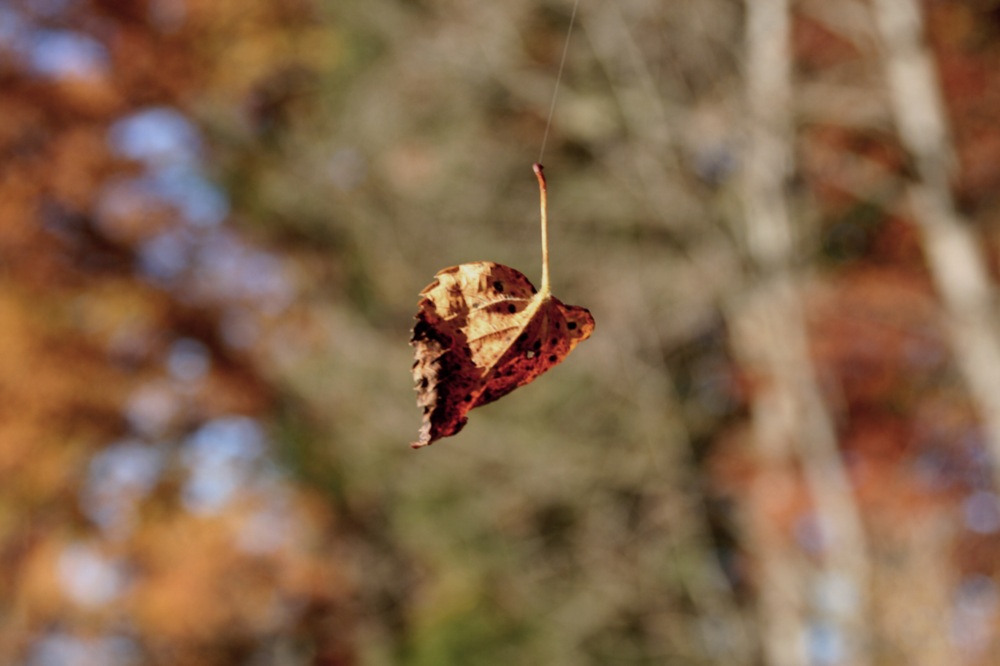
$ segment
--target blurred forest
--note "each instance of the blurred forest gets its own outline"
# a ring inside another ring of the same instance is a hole
[[[474,260],[500,261],[539,280],[538,201],[532,166],[541,146],[573,7],[572,0],[0,0],[0,663],[34,666],[213,665],[685,664],[984,666],[1000,663],[1000,344],[996,288],[1000,242],[1000,3],[995,0],[676,0],[581,0],[544,157],[549,179],[553,292],[594,312],[596,331],[563,365],[495,404],[474,411],[464,432],[416,453],[407,446],[419,426],[407,341],[418,294],[439,268]]]

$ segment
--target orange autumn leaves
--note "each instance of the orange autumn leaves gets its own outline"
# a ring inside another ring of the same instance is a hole
[[[411,342],[415,349],[413,374],[423,419],[418,438],[411,446],[417,449],[459,432],[467,421],[467,413],[476,407],[490,403],[533,380],[565,359],[575,346],[590,336],[595,322],[588,309],[564,304],[550,293],[548,280],[546,186],[541,166],[535,164],[541,193],[543,266],[542,288],[538,291],[522,273],[505,265],[484,261],[464,264],[439,271],[435,280],[422,291]]]

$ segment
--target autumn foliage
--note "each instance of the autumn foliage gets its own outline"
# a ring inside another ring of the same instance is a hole
[[[989,274],[982,320],[995,320],[1000,177],[1000,28],[994,3],[926,0],[913,5],[948,130],[937,181],[901,131],[883,40],[863,3],[581,2],[544,160],[553,176],[552,275],[558,300],[515,268],[538,265],[536,190],[526,166],[538,154],[572,3],[517,0],[501,3],[148,0],[11,1],[0,8],[0,663],[55,664],[693,664],[782,663],[991,665],[1000,651],[1000,505],[995,444],[954,333],[964,324],[944,292],[916,189],[941,187]],[[772,103],[789,125],[775,165],[788,176],[771,190],[788,216],[787,253],[771,262],[754,248],[761,229],[748,229],[748,92],[757,75],[746,57],[749,8],[785,10],[791,37],[787,68],[792,94]],[[474,406],[476,422],[453,441],[413,455],[406,447],[424,407],[420,445],[457,433]]]
[[[218,39],[210,3],[186,5],[190,16],[176,25],[155,19],[146,3],[76,3],[61,14],[47,15],[31,2],[5,5],[0,132],[0,263],[0,558],[0,661],[27,663],[234,663],[271,648],[259,636],[282,637],[335,616],[348,589],[341,563],[329,557],[330,508],[271,472],[265,423],[257,419],[274,405],[274,392],[251,362],[251,348],[222,334],[222,310],[245,302],[247,323],[266,325],[266,294],[237,294],[216,268],[241,249],[217,225],[212,207],[225,200],[202,177],[197,132],[174,108],[204,91],[220,63],[194,47]],[[322,663],[349,663],[349,641],[333,643],[314,631],[306,648]],[[203,205],[184,203],[191,186],[203,189]]]

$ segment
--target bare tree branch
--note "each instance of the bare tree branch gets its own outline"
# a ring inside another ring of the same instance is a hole
[[[779,666],[809,663],[806,644],[808,619],[821,620],[838,628],[851,664],[867,664],[866,596],[869,574],[866,542],[861,520],[838,449],[835,429],[817,382],[810,358],[801,294],[792,269],[793,231],[784,187],[793,168],[790,137],[792,133],[791,98],[790,8],[788,0],[756,0],[747,3],[747,101],[750,113],[744,179],[747,252],[762,278],[748,300],[734,312],[734,347],[744,366],[759,380],[752,406],[753,426],[761,472],[752,493],[756,507],[773,503],[776,487],[793,482],[796,466],[801,466],[825,542],[825,557],[816,579],[834,579],[851,590],[856,602],[851,610],[811,609],[805,596],[809,566],[794,544],[762,515],[751,530],[761,573],[759,592],[765,662]]]
[[[918,180],[908,187],[912,212],[923,233],[923,244],[933,278],[949,313],[948,323],[955,355],[982,419],[993,460],[994,483],[1000,488],[1000,334],[993,313],[995,294],[989,280],[984,258],[973,234],[956,209],[949,185],[953,151],[946,123],[943,103],[930,55],[922,42],[923,19],[919,3],[914,0],[875,0],[873,6],[883,49],[883,58],[894,115],[902,141],[916,162]]]

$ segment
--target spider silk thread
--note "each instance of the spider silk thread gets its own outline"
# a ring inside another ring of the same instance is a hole
[[[575,0],[570,18],[555,84],[549,109],[538,160],[538,163],[542,163],[556,105],[559,90],[564,71],[571,36],[575,25],[575,21],[580,0]]]

